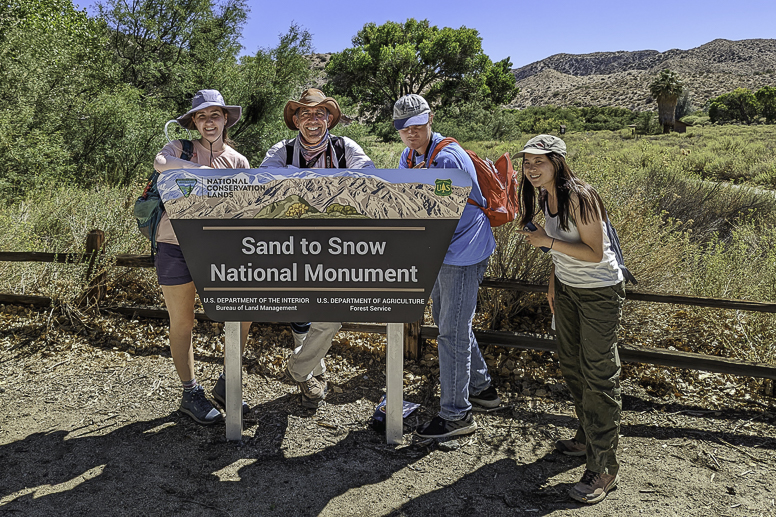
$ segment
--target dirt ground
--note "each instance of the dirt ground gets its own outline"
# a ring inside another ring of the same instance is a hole
[[[84,515],[453,516],[546,515],[775,516],[776,512],[776,408],[772,398],[751,396],[744,381],[712,374],[694,374],[694,389],[675,390],[691,382],[672,370],[660,369],[674,383],[662,392],[631,367],[624,368],[624,405],[619,453],[622,465],[620,486],[598,505],[587,507],[568,500],[566,492],[583,474],[583,461],[553,452],[553,440],[570,436],[576,426],[569,400],[551,357],[488,347],[484,350],[505,406],[501,411],[477,414],[478,430],[473,436],[440,443],[419,440],[410,433],[415,425],[433,416],[438,408],[435,349],[427,347],[422,360],[405,364],[405,398],[423,405],[406,420],[404,443],[394,447],[370,427],[370,418],[384,387],[385,364],[377,335],[340,333],[330,353],[328,402],[316,411],[301,408],[297,388],[281,377],[281,367],[292,346],[290,332],[283,326],[254,326],[245,361],[244,396],[253,409],[246,420],[243,444],[225,442],[223,424],[204,428],[176,412],[181,392],[166,345],[166,322],[102,315],[84,324],[55,312],[3,305],[0,316],[0,515]],[[195,338],[199,380],[210,390],[221,369],[221,326],[199,322]]]

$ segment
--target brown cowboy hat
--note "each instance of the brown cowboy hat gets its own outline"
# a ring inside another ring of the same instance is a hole
[[[302,92],[299,101],[288,101],[284,108],[284,120],[288,128],[295,131],[299,129],[294,122],[293,117],[297,109],[301,107],[313,107],[319,105],[323,105],[333,117],[328,129],[334,128],[339,121],[341,115],[341,111],[337,102],[334,98],[328,97],[319,89],[311,88]]]

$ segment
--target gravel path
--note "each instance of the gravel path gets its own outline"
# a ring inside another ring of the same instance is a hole
[[[487,347],[485,355],[498,364],[496,380],[505,405],[502,410],[477,416],[479,431],[470,437],[439,443],[413,438],[412,427],[435,414],[438,403],[435,349],[429,345],[421,362],[408,364],[405,373],[406,398],[423,406],[406,420],[404,444],[390,447],[368,422],[384,386],[383,336],[340,333],[331,352],[328,402],[317,411],[300,408],[296,387],[283,380],[280,369],[291,347],[291,335],[284,326],[254,326],[246,358],[245,397],[253,409],[247,420],[242,446],[224,442],[224,426],[201,427],[176,412],[180,392],[166,346],[166,327],[159,322],[101,315],[84,326],[65,317],[52,326],[51,313],[8,306],[0,312],[0,456],[0,515],[214,515],[343,516],[564,515],[571,511],[578,515],[776,516],[776,411],[772,398],[755,397],[745,391],[746,382],[707,373],[703,381],[675,370],[625,367],[620,487],[598,506],[584,507],[567,499],[566,492],[582,476],[583,462],[552,452],[553,440],[571,435],[575,423],[569,401],[551,356]],[[221,369],[221,326],[200,322],[195,333],[199,378],[209,390]],[[678,399],[672,388],[654,397],[662,382],[674,378],[673,386],[695,384]],[[641,382],[647,376],[658,378],[656,385]]]

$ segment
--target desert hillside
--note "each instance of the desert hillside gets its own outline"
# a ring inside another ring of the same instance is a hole
[[[653,50],[600,52],[585,54],[558,54],[513,70],[521,91],[509,106],[516,108],[547,105],[566,106],[615,106],[641,111],[654,111],[657,107],[649,92],[649,84],[661,69],[670,68],[679,74],[691,92],[694,106],[700,108],[711,98],[741,87],[754,91],[764,86],[776,86],[776,39],[753,39],[737,41],[718,39],[689,50],[673,49],[663,52]],[[318,86],[326,82],[323,70],[332,54],[313,54],[310,58],[312,68],[318,72],[313,85]]]
[[[670,67],[684,79],[692,95],[694,106],[701,107],[708,99],[741,87],[755,90],[768,85],[776,85],[776,39],[756,39],[736,41],[719,39],[689,50],[672,49],[665,52],[650,50],[635,51],[599,52],[587,54],[557,54],[514,70],[520,92],[510,106],[518,108],[551,104],[561,106],[613,106],[642,111],[655,110],[656,106],[649,92],[649,84],[660,70]]]

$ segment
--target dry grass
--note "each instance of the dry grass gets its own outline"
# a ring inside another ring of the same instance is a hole
[[[600,191],[620,236],[627,265],[639,281],[639,290],[776,302],[776,245],[772,192],[703,181],[687,156],[723,149],[743,155],[745,146],[760,149],[772,145],[773,135],[770,128],[725,128],[705,128],[702,134],[671,135],[633,140],[615,132],[567,134],[570,166]],[[108,296],[113,304],[162,305],[161,294],[152,271],[111,266],[115,254],[148,252],[148,244],[137,232],[129,211],[139,185],[131,190],[81,191],[69,188],[40,193],[0,211],[0,249],[11,251],[73,252],[82,250],[87,231],[96,227],[105,231],[107,239],[105,267]],[[83,291],[85,266],[5,262],[0,265],[0,290],[20,294],[38,294],[53,297],[60,306],[67,306]],[[496,230],[498,249],[491,259],[488,276],[542,283],[547,281],[550,263],[548,257],[529,247],[506,225]],[[487,328],[514,328],[520,318],[543,311],[544,296],[488,289],[481,292],[479,324]],[[736,315],[737,324],[744,330],[730,345],[726,354],[773,362],[769,343],[776,339],[776,320],[769,314]],[[402,148],[400,144],[381,144],[366,139],[365,146],[380,168],[395,167]],[[515,154],[529,136],[517,141],[464,143],[480,155],[494,158],[507,151]],[[709,332],[717,332],[720,319],[697,312],[707,318]],[[755,163],[740,157],[740,163]]]

